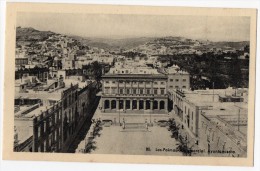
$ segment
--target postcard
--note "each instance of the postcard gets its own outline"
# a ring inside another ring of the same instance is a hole
[[[103,5],[24,3],[11,3],[7,4],[6,23],[6,44],[4,90],[3,160],[26,160],[80,162],[139,163],[230,166],[253,166],[254,138],[255,76],[256,44],[256,9],[204,8]]]

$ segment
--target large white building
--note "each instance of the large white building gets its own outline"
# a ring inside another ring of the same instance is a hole
[[[110,69],[109,73],[105,74],[102,78],[102,95],[101,99],[103,116],[106,117],[109,113],[116,115],[111,117],[117,120],[122,121],[123,116],[129,116],[129,114],[139,114],[139,116],[147,114],[152,114],[150,115],[158,114],[162,115],[168,113],[168,106],[167,83],[167,77],[163,74],[158,73],[157,70],[149,67],[139,66],[130,66],[126,64],[124,65],[121,63],[116,63],[115,67]],[[144,121],[145,117],[140,118],[140,122]],[[118,113],[124,114],[120,119]],[[150,119],[151,122],[151,116]]]

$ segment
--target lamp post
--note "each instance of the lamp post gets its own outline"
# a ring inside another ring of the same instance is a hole
[[[239,125],[240,121],[240,111],[241,107],[239,106],[233,105],[236,107],[238,107],[238,118],[237,123],[238,121],[237,126],[238,131],[240,131],[240,123]]]

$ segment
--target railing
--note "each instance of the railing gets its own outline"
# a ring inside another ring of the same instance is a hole
[[[32,136],[26,140],[22,143],[18,145],[18,151],[23,151],[26,147],[31,146],[29,145],[33,143],[33,136]]]
[[[25,115],[36,109],[40,107],[41,104],[39,103],[37,104],[36,104],[25,110],[20,112],[21,113],[17,113],[17,115]]]

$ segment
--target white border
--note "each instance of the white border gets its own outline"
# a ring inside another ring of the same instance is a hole
[[[260,96],[259,92],[257,88],[259,84],[259,77],[260,65],[258,60],[260,47],[259,34],[257,34],[256,73],[256,95],[255,124],[255,142],[254,167],[222,167],[200,166],[188,166],[166,165],[156,165],[148,164],[150,165],[140,164],[112,164],[90,163],[83,163],[45,162],[3,161],[1,152],[1,157],[0,170],[5,171],[22,170],[31,171],[60,170],[64,171],[71,170],[115,170],[144,170],[149,169],[150,171],[165,170],[190,170],[209,171],[207,170],[216,171],[222,170],[249,171],[260,171],[260,123],[259,125],[260,117],[260,105],[259,100]],[[260,9],[260,0],[181,0],[119,0],[51,0],[36,0],[38,1],[30,0],[13,0],[8,2],[21,2],[66,3],[89,4],[107,4],[130,5],[137,5],[160,6],[177,6],[200,7],[217,7],[240,8],[255,8]],[[0,0],[0,84],[0,112],[1,116],[0,119],[1,123],[2,123],[3,101],[3,92],[4,62],[4,52],[5,14],[6,0]],[[2,153],[2,126],[3,124],[0,124],[1,128],[0,141],[1,139],[0,147]],[[257,22],[259,23],[259,12],[258,13]],[[259,31],[259,24],[256,30]]]

